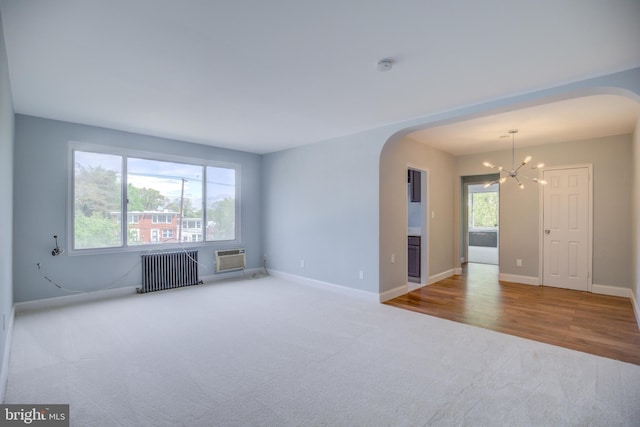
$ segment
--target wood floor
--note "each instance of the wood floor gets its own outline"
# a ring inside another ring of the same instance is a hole
[[[534,286],[497,281],[498,271],[497,266],[478,264],[469,264],[463,269],[463,273],[419,289],[386,302],[389,305],[521,337],[635,364],[640,365],[640,334],[630,299],[541,286]]]

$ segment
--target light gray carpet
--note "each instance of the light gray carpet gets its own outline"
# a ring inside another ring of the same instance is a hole
[[[269,277],[257,280],[233,281],[16,315],[6,403],[70,403],[72,426],[363,426],[465,425],[472,426],[640,426],[640,367],[410,312],[330,291]]]

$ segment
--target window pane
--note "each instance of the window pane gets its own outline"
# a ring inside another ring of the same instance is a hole
[[[129,229],[134,228],[138,230],[137,234],[128,233],[128,245],[175,243],[191,239],[193,233],[202,234],[202,228],[195,230],[181,226],[182,222],[203,221],[202,202],[202,166],[134,158],[127,158],[127,208],[128,214],[137,216],[137,223],[128,225]]]
[[[122,245],[120,220],[122,208],[121,180],[122,176],[122,156],[78,151],[74,151],[74,180],[73,184],[74,198],[73,240],[75,249],[81,249],[115,247]]]
[[[484,193],[473,193],[472,208],[472,227],[485,228],[493,228],[497,226],[498,222],[498,192],[486,192]]]
[[[207,213],[206,236],[206,241],[232,240],[236,240],[236,214],[235,210],[236,188],[236,173],[235,169],[216,167],[207,167],[207,190],[206,199]],[[201,236],[195,236],[196,239],[201,239]]]

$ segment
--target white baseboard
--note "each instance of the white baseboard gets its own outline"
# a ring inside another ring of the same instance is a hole
[[[74,294],[17,303],[15,305],[15,311],[19,312],[44,309],[85,302],[128,295],[137,293],[138,286],[131,286],[97,291]],[[223,280],[246,277],[264,272],[262,268],[256,268],[254,269],[247,269],[243,271],[236,271],[209,276],[201,277],[202,283],[208,283]]]
[[[199,279],[204,283],[209,283],[232,279],[238,279],[250,277],[253,275],[264,274],[264,268],[250,268],[252,269],[238,270],[204,276]]]
[[[432,284],[450,277],[457,274],[461,274],[462,271],[459,268],[460,272],[456,272],[456,269],[451,269],[446,271],[445,271],[429,277],[429,284]]]
[[[409,282],[407,284],[407,292],[411,292],[413,291],[429,285],[429,283]]]
[[[457,267],[452,271],[454,271],[454,275],[461,275],[463,270],[462,267]]]
[[[288,280],[310,286],[329,290],[362,298],[372,302],[379,302],[379,295],[375,293],[348,287],[331,283],[308,278],[288,273],[272,270],[268,270],[271,276]]]
[[[6,388],[8,377],[10,350],[12,342],[12,338],[14,325],[15,311],[15,304],[10,313],[7,326],[4,346],[4,350],[1,361],[0,366],[0,404],[4,403]]]
[[[71,304],[80,303],[116,297],[133,294],[137,293],[137,287],[122,287],[112,289],[68,295],[57,297],[36,300],[16,303],[15,306],[15,311],[20,312],[58,307]]]
[[[379,302],[382,303],[397,297],[409,293],[409,284],[405,284],[396,287],[390,290],[385,291],[379,294]]]
[[[640,327],[640,306],[633,292],[631,292],[631,302],[634,310],[636,321],[638,325],[639,329]]]
[[[408,282],[407,284],[398,286],[390,290],[380,293],[380,302],[384,302],[423,287],[428,286],[432,284],[450,277],[456,274],[460,274],[462,272],[456,273],[455,269],[452,269],[445,271],[429,277],[428,283],[418,283]]]
[[[540,281],[538,277],[526,276],[507,274],[503,273],[499,273],[498,277],[499,281],[504,281],[509,282],[536,286],[540,285]]]
[[[618,287],[606,285],[592,284],[591,292],[604,295],[615,296],[627,298],[631,298],[632,292],[629,288]]]

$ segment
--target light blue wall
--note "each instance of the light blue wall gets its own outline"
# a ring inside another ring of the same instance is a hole
[[[15,171],[14,232],[16,237],[14,244],[14,296],[16,302],[33,300],[70,294],[57,289],[43,277],[45,275],[65,288],[84,291],[95,291],[110,287],[139,286],[141,281],[140,252],[88,255],[72,255],[68,253],[52,258],[51,253],[54,244],[53,235],[60,236],[62,245],[66,247],[68,235],[67,224],[68,201],[67,196],[69,178],[68,141],[74,141],[191,158],[199,158],[241,164],[241,246],[247,250],[247,268],[260,267],[262,246],[260,227],[261,207],[260,181],[261,171],[261,155],[247,153],[75,124],[20,115],[16,115],[15,141]],[[201,246],[199,256],[201,277],[214,274],[214,249],[229,247],[224,244]],[[42,267],[38,271],[37,262]]]
[[[0,204],[0,314],[2,314],[0,340],[0,403],[4,397],[4,389],[6,381],[9,343],[7,342],[10,317],[12,313],[13,302],[12,281],[13,283],[12,261],[13,255],[12,246],[13,230],[12,226],[13,218],[12,202],[13,196],[13,166],[14,144],[14,113],[11,93],[7,58],[2,25],[2,18],[0,15],[0,200],[3,200]]]
[[[264,205],[263,230],[268,267],[276,270],[334,284],[371,292],[378,293],[378,169],[379,149],[389,135],[381,136],[369,132],[348,137],[269,154],[264,157]],[[359,279],[362,270],[364,279]],[[304,267],[299,263],[304,259]]]
[[[634,96],[640,95],[640,68],[630,70],[511,97],[493,100],[485,103],[396,123],[366,132],[266,155],[263,164],[263,238],[270,268],[283,272],[325,282],[377,293],[390,292],[406,283],[404,260],[397,255],[406,253],[407,210],[405,193],[406,165],[417,162],[411,149],[399,154],[392,146],[401,142],[404,136],[413,131],[427,127],[443,125],[504,112],[583,96],[599,94],[619,94]],[[434,188],[433,179],[442,179],[443,201],[429,204],[429,210],[435,212],[438,221],[446,220],[446,226],[430,225],[435,231],[429,238],[431,275],[449,271],[459,265],[460,229],[449,225],[460,217],[456,179],[455,160],[444,155],[445,161],[435,161],[432,169],[441,168],[450,172],[429,173],[430,188]],[[403,172],[393,173],[389,165],[402,165]],[[396,263],[390,262],[390,254],[396,254]],[[305,267],[300,267],[300,260],[305,260]],[[358,279],[361,269],[365,279]]]

